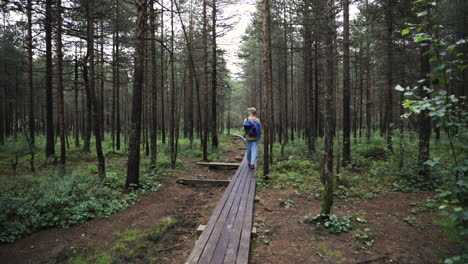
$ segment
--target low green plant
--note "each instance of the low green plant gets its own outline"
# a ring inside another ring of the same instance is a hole
[[[123,182],[123,177],[111,173],[105,183],[101,183],[97,177],[82,173],[74,172],[63,176],[59,173],[52,173],[44,175],[37,175],[31,183],[26,176],[18,178],[16,182],[12,181],[0,194],[0,242],[13,242],[18,238],[43,228],[56,227],[67,228],[74,225],[83,223],[95,218],[103,218],[132,206],[138,199],[139,194],[149,191],[157,191],[160,185],[149,180],[142,180],[142,191],[125,194],[120,186]],[[26,182],[28,187],[19,187]]]
[[[312,217],[308,215],[307,215],[303,217],[305,218],[300,222],[309,224],[316,223],[317,226],[322,226],[322,225],[327,229],[329,233],[334,233],[349,232],[352,228],[351,221],[349,217],[341,217],[341,218],[335,215],[331,215],[326,218],[321,217],[323,216],[318,215],[314,217]]]
[[[364,230],[360,230],[355,233],[354,236],[355,238],[358,242],[360,248],[365,249],[365,248],[373,246],[374,243],[376,238],[375,234],[371,233],[369,228],[365,228]]]

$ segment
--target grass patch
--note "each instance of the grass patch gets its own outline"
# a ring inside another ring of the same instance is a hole
[[[318,242],[315,246],[316,252],[325,257],[330,258],[338,262],[335,263],[341,263],[341,261],[340,261],[343,257],[343,253],[342,251],[331,248],[329,245],[323,242],[319,243]]]

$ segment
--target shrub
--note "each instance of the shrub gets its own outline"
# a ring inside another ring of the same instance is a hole
[[[117,176],[110,174],[108,180],[102,185],[96,177],[90,177],[83,173],[74,173],[62,176],[57,173],[52,173],[48,175],[37,176],[37,181],[33,184],[34,190],[10,188],[0,192],[0,242],[13,242],[18,238],[43,228],[54,227],[68,228],[73,225],[80,224],[95,218],[102,218],[126,209],[137,201],[139,192],[133,192],[126,195],[118,187],[116,180]],[[143,180],[142,188],[155,191],[159,188],[159,184]]]

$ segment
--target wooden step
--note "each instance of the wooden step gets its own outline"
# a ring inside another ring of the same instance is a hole
[[[238,168],[240,165],[240,163],[234,163],[216,162],[197,162],[197,166],[198,165],[209,167],[212,168],[210,167],[229,168]]]
[[[206,179],[190,179],[179,178],[176,182],[180,184],[186,185],[197,186],[205,185],[216,186],[228,186],[230,182],[230,180],[226,180]]]
[[[199,225],[196,230],[196,234],[199,235],[205,230],[206,226],[207,225]],[[256,227],[253,227],[252,230],[251,234],[253,238],[256,238],[257,236],[257,231]]]
[[[235,157],[234,159],[237,161],[242,161],[243,159],[243,157]]]

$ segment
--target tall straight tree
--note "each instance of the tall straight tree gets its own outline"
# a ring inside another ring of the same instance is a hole
[[[89,65],[87,66],[88,70],[88,82],[89,98],[92,104],[92,109],[93,131],[95,137],[96,151],[97,156],[98,160],[98,166],[99,178],[104,181],[105,175],[105,160],[102,149],[102,139],[100,113],[100,109],[97,97],[95,86],[95,68],[94,37],[94,16],[95,4],[94,0],[88,0],[86,4],[87,26],[87,61]]]
[[[333,196],[335,180],[333,173],[333,141],[335,124],[334,107],[334,85],[335,71],[334,44],[335,28],[334,30],[335,22],[335,0],[326,0],[326,19],[325,50],[326,66],[325,101],[325,152],[324,157],[321,163],[322,168],[321,171],[321,181],[324,187],[323,191],[321,213],[322,216],[329,216],[333,202]]]
[[[216,7],[216,0],[213,0],[212,5],[212,44],[211,49],[212,47],[212,77],[211,82],[212,88],[211,86],[212,91],[211,104],[211,128],[212,146],[217,148],[219,144],[218,140],[217,129],[217,58],[216,25],[217,10]]]
[[[350,49],[349,30],[349,0],[343,0],[343,165],[345,166],[349,164],[351,160],[350,143],[350,135],[351,129],[350,118],[350,99],[351,95],[350,90],[351,90],[350,83],[350,57],[349,53]]]
[[[52,7],[52,0],[46,0],[45,21],[45,31],[46,53],[46,74],[45,78],[46,90],[46,150],[45,148],[46,157],[50,158],[55,155],[54,132],[53,102],[52,85],[53,87],[52,76],[53,78],[52,67]]]
[[[157,87],[157,76],[156,43],[156,13],[154,7],[154,0],[150,1],[150,10],[151,38],[152,38],[150,46],[151,52],[151,102],[152,106],[151,117],[151,145],[150,166],[156,167],[157,143],[157,110],[158,106],[157,97],[158,92]]]
[[[62,7],[61,0],[56,0],[56,22],[57,26],[56,33],[56,43],[57,65],[57,96],[56,94],[57,102],[57,116],[59,128],[60,146],[60,162],[63,166],[66,161],[65,125],[64,100],[64,90],[63,71],[62,67],[63,63],[62,38]]]
[[[431,120],[427,114],[427,110],[424,110],[419,116],[418,124],[419,128],[419,151],[418,158],[419,170],[419,174],[429,180],[430,174],[429,166],[425,163],[430,159],[430,148],[431,126]],[[429,93],[424,88],[430,88],[430,75],[431,71],[430,58],[429,56],[430,52],[430,47],[429,43],[424,43],[427,45],[422,45],[420,49],[420,71],[422,80],[424,80],[419,87],[419,96],[422,98],[429,97]],[[428,32],[424,32],[430,36],[431,36],[431,24],[429,18],[431,15],[431,6],[425,2],[420,5],[426,5],[424,9],[428,10],[428,14],[423,17],[423,21],[427,26]]]
[[[131,115],[130,126],[129,149],[126,183],[125,184],[126,188],[130,188],[133,186],[139,186],[140,149],[141,126],[142,104],[143,83],[144,75],[144,48],[145,26],[146,12],[147,0],[135,0],[137,10],[136,31],[136,44],[135,51],[134,72],[133,93]]]
[[[387,135],[387,150],[393,153],[392,135],[393,133],[393,71],[393,11],[393,0],[389,0],[388,5],[386,9],[387,37],[387,86],[385,114],[385,123]]]
[[[271,131],[270,122],[270,109],[271,109],[270,105],[271,101],[270,99],[271,95],[272,83],[271,84],[272,78],[271,71],[272,67],[271,62],[271,39],[270,4],[270,0],[263,0],[262,19],[262,39],[263,61],[263,98],[262,121],[264,134],[263,139],[264,137],[263,171],[263,175],[265,179],[269,179],[270,157],[270,135]]]
[[[208,33],[207,32],[208,28],[207,7],[207,0],[203,0],[203,58],[203,70],[204,98],[208,98],[208,58],[208,41],[207,37]],[[209,109],[208,104],[204,104],[203,122],[204,132],[202,136],[203,137],[202,144],[203,156],[203,160],[208,160],[207,142],[208,140],[209,126],[208,122],[209,118]]]
[[[175,168],[176,162],[177,152],[175,138],[176,128],[175,111],[176,113],[175,100],[176,95],[175,91],[176,87],[175,82],[175,71],[174,40],[175,35],[174,30],[174,0],[171,0],[171,44],[170,64],[171,76],[171,103],[170,108],[171,106],[170,113],[170,138],[169,138],[171,158],[171,164],[172,168]]]
[[[119,34],[120,28],[119,24],[120,14],[119,0],[116,0],[115,3],[116,7],[115,35],[115,83],[116,111],[115,116],[116,128],[116,149],[120,151],[121,141],[120,136],[121,132],[121,128],[120,105],[120,43]]]
[[[32,23],[32,8],[33,10],[32,0],[27,0],[27,16],[28,22],[27,26],[28,30],[28,36],[27,40],[28,50],[28,74],[29,96],[29,139],[30,143],[34,148],[35,140],[35,118],[34,111],[35,113],[34,104],[34,98],[33,75],[33,55],[32,48],[33,50]]]

